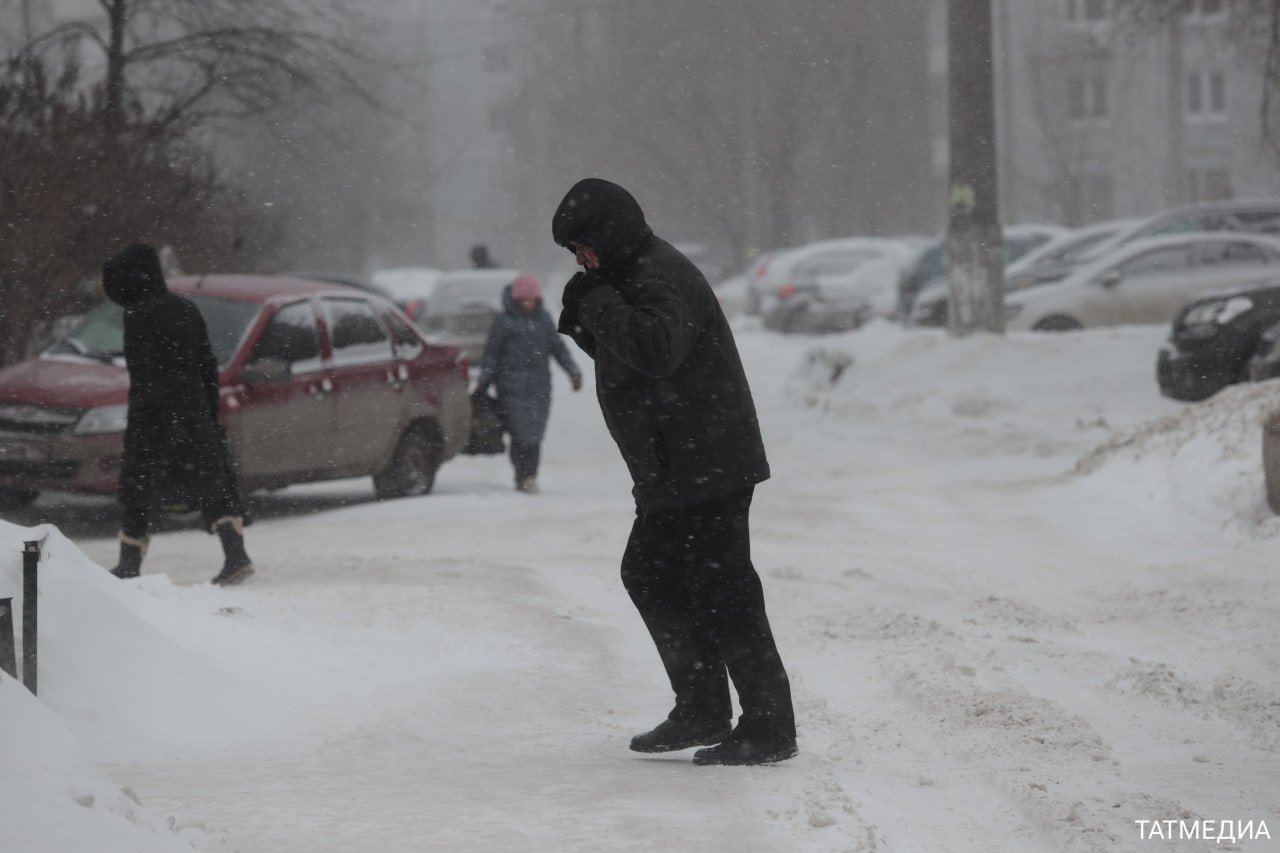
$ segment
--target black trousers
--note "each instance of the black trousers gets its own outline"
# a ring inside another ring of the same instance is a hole
[[[731,679],[742,708],[742,724],[763,725],[781,735],[795,737],[795,723],[788,678],[778,652],[767,616],[761,583],[750,559],[749,511],[754,489],[748,489],[722,498],[676,510],[637,514],[622,562],[622,580],[654,641],[676,697],[672,718],[731,721],[732,711],[728,683]]]
[[[540,442],[530,442],[520,441],[512,434],[510,446],[510,458],[514,469],[516,482],[537,477],[540,460]]]

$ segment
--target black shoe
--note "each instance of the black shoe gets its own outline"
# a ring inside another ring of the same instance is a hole
[[[118,564],[109,572],[114,576],[121,579],[132,579],[140,577],[140,568],[145,552],[147,539],[143,538],[139,540],[121,541],[120,546]]]
[[[755,765],[779,762],[796,756],[798,752],[795,736],[771,734],[766,731],[753,730],[740,725],[730,736],[714,747],[697,751],[693,757],[693,763],[699,765]]]
[[[667,719],[652,730],[633,737],[630,744],[630,750],[645,753],[656,753],[673,751],[719,743],[730,735],[732,729],[728,722]]]

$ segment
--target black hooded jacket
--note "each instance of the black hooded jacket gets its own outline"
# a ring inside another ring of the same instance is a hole
[[[194,502],[199,491],[226,488],[230,469],[224,437],[218,422],[219,376],[204,320],[192,302],[168,291],[156,251],[146,244],[133,244],[107,261],[103,267],[103,288],[109,298],[124,308],[124,354],[130,377],[129,406],[119,487],[119,501],[126,506]]]
[[[770,477],[754,404],[733,336],[713,291],[697,267],[670,244],[653,234],[637,201],[621,186],[594,177],[576,183],[560,204],[553,221],[553,239],[564,248],[576,242],[594,250],[601,263],[598,270],[579,274],[567,288],[560,328],[595,359],[597,393],[607,426],[632,474],[637,505],[644,511],[670,510],[711,500],[749,487]]]

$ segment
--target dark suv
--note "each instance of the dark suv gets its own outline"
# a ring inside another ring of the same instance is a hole
[[[205,319],[221,376],[221,414],[245,490],[282,487],[293,483],[370,475],[380,498],[423,493],[431,490],[438,467],[464,446],[470,426],[467,365],[455,348],[429,344],[397,308],[376,296],[334,284],[285,277],[209,276],[172,279],[169,289],[192,300]],[[127,412],[128,377],[122,355],[122,309],[109,301],[96,307],[69,334],[42,355],[0,371],[0,506],[14,508],[30,502],[43,490],[114,494]]]

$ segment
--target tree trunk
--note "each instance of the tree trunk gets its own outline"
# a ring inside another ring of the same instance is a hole
[[[952,335],[964,335],[980,330],[1000,333],[1004,332],[1003,289],[1003,242],[999,216],[994,93],[992,61],[992,19],[991,0],[949,0],[948,40],[949,53],[950,206],[948,236],[949,272],[951,304],[949,326]]]
[[[108,47],[106,59],[104,123],[108,139],[116,139],[123,124],[124,75],[125,67],[124,43],[128,0],[108,0],[106,7],[108,15]]]

